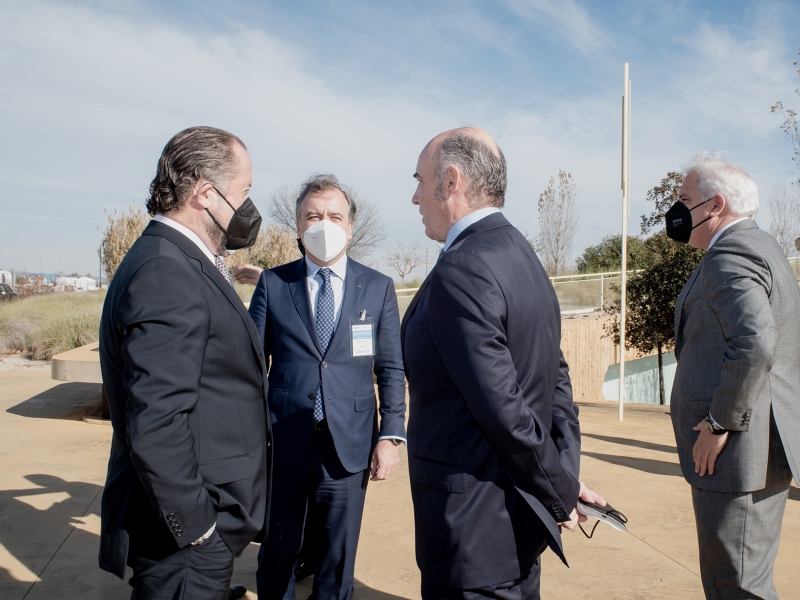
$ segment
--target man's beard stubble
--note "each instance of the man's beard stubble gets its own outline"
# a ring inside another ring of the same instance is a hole
[[[226,245],[227,241],[225,233],[220,229],[207,214],[204,220],[204,226],[211,243],[211,247],[209,248],[215,255],[224,257],[229,254],[226,249]],[[213,216],[219,221],[220,219],[215,215]]]

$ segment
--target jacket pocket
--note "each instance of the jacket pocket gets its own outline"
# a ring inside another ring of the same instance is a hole
[[[360,412],[365,411],[376,408],[376,397],[373,391],[373,393],[355,396],[355,401],[354,403],[356,412]]]
[[[253,476],[254,472],[249,454],[240,456],[202,463],[198,464],[198,469],[201,476],[205,481],[213,485],[220,485],[249,478]]]
[[[269,388],[269,405],[276,405],[281,406],[287,404],[288,395],[288,391],[274,388]]]
[[[411,454],[409,464],[410,479],[414,482],[432,488],[454,493],[463,493],[468,489],[469,477],[466,466],[435,461]]]

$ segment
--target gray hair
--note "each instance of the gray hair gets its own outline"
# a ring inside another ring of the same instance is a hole
[[[725,198],[733,215],[740,217],[747,217],[754,218],[759,208],[759,196],[757,187],[754,181],[746,172],[722,158],[723,152],[710,152],[703,150],[694,156],[684,167],[684,175],[687,176],[692,173],[696,173],[698,177],[697,187],[705,200],[719,194]]]
[[[456,168],[466,179],[468,188],[467,194],[471,208],[480,208],[488,206],[503,207],[507,183],[507,169],[504,154],[498,149],[498,157],[487,144],[480,139],[467,133],[457,132],[446,138],[440,146],[436,175],[437,198],[442,198],[442,186],[446,170],[451,167]]]
[[[337,178],[332,174],[314,174],[302,185],[296,199],[296,220],[299,221],[301,213],[301,203],[308,197],[315,194],[333,189],[339,190],[344,196],[348,203],[348,214],[349,220],[352,224],[355,219],[357,207],[350,192],[345,186],[341,185]]]
[[[181,208],[197,182],[203,180],[210,182],[225,193],[231,180],[238,171],[239,161],[234,150],[237,144],[246,150],[244,143],[236,136],[220,129],[204,126],[184,129],[170,139],[164,148],[158,162],[156,175],[150,185],[150,195],[145,204],[150,215],[165,214]]]

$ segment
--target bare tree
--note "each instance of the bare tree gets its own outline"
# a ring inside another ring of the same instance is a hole
[[[269,269],[299,259],[301,255],[297,245],[296,232],[283,226],[270,224],[261,230],[254,245],[249,248],[239,250],[225,259],[226,265],[232,273],[239,267],[246,264],[256,265],[264,269]]]
[[[778,113],[785,118],[781,127],[787,140],[792,144],[794,155],[793,159],[797,167],[798,177],[793,183],[796,192],[800,195],[800,126],[797,119],[798,114],[797,111],[783,106],[782,102],[778,102],[770,108],[773,113]],[[798,67],[797,72],[800,76],[800,61],[796,61],[793,66]],[[800,88],[796,88],[794,93],[800,98]],[[797,54],[800,55],[800,49]]]
[[[771,218],[770,233],[776,238],[787,257],[796,255],[795,241],[800,235],[800,211],[797,201],[781,180],[776,179],[770,191],[768,199]]]
[[[419,241],[415,241],[407,244],[395,241],[393,245],[385,251],[385,259],[388,265],[396,270],[401,278],[401,286],[405,281],[405,277],[410,274],[412,270],[424,262],[425,257],[425,253]]]
[[[578,213],[575,202],[576,190],[571,174],[559,170],[557,183],[551,176],[547,189],[539,196],[538,207],[540,232],[536,239],[534,247],[543,260],[543,265],[549,276],[554,276],[564,272],[568,267],[571,261],[572,246],[577,232],[578,222]]]
[[[103,237],[98,253],[103,267],[106,271],[108,281],[112,279],[123,258],[147,225],[150,219],[146,213],[132,204],[127,212],[114,210],[113,214],[106,213],[107,223],[104,228],[98,227]]]
[[[353,235],[348,248],[348,255],[355,260],[362,260],[374,251],[384,239],[383,227],[378,208],[376,204],[359,196],[353,189],[347,189],[357,208],[353,231]],[[270,198],[267,203],[267,216],[275,223],[291,230],[296,230],[296,212],[295,205],[301,186],[283,185]]]

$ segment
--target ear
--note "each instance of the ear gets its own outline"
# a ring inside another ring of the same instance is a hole
[[[716,194],[713,198],[714,205],[711,211],[716,215],[720,215],[725,212],[727,205],[727,200],[724,196],[720,194]]]
[[[214,202],[214,197],[216,193],[211,185],[208,182],[200,181],[196,183],[196,184],[193,190],[193,195],[191,199],[195,201],[202,209],[206,210],[212,206]]]
[[[447,200],[463,186],[463,179],[460,172],[453,165],[447,168],[443,174],[441,188],[442,186],[441,192],[445,200]]]
[[[345,230],[347,233],[348,241],[352,239],[353,230],[354,226],[354,222],[350,220]]]

